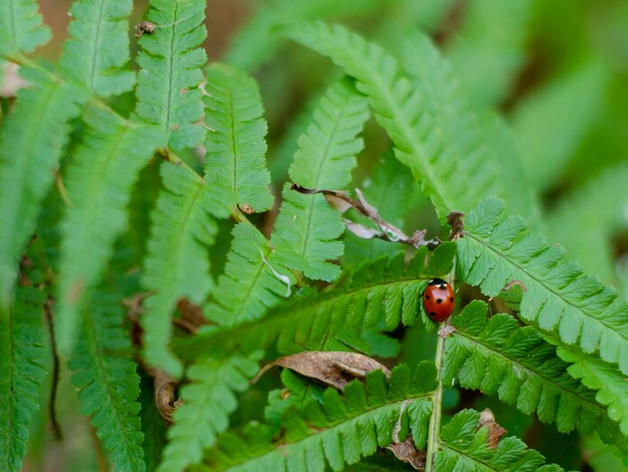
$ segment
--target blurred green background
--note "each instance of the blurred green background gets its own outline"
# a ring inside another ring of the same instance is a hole
[[[628,0],[278,0],[274,1],[212,0],[207,8],[207,53],[211,61],[226,61],[251,73],[259,82],[269,123],[269,163],[275,188],[280,189],[311,103],[340,72],[326,60],[273,35],[273,27],[289,20],[321,18],[344,23],[395,53],[395,44],[406,27],[419,27],[430,34],[449,58],[479,117],[487,110],[498,109],[511,129],[504,128],[504,159],[521,159],[522,174],[513,177],[533,192],[539,205],[539,219],[532,224],[543,229],[550,241],[562,243],[571,258],[578,260],[587,272],[614,286],[625,295],[628,289]],[[490,407],[504,427],[565,468],[606,472],[627,470],[593,438],[557,434],[554,426],[541,425],[537,420],[479,394],[451,391],[447,400],[450,407]],[[66,438],[61,442],[53,441],[48,428],[48,412],[43,407],[33,422],[25,471],[99,471],[97,445],[87,419],[77,414],[77,401],[67,373],[63,371],[56,411]],[[36,54],[54,63],[61,51],[68,24],[69,0],[42,0],[41,7],[46,23],[53,28],[54,40]],[[368,175],[387,146],[386,137],[372,120],[366,128],[365,143],[354,185],[368,187]],[[428,336],[417,326],[403,336],[401,358],[410,363],[432,356],[432,336]],[[403,222],[407,230],[426,227],[438,232],[438,223],[428,205],[415,192],[410,191],[412,215]],[[233,424],[256,414],[265,402],[264,389],[277,380],[271,377],[247,393]],[[132,24],[140,21],[148,2],[136,1]],[[384,217],[395,218],[394,208],[379,208]],[[44,390],[41,404],[46,406],[50,388]],[[132,109],[122,101],[116,107]]]

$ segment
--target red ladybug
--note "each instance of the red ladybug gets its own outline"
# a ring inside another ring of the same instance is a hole
[[[423,299],[425,310],[429,318],[437,322],[443,322],[450,316],[453,311],[455,303],[454,294],[453,290],[448,283],[441,279],[435,278],[430,280],[424,292]]]

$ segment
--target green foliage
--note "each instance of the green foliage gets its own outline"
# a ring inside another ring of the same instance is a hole
[[[339,26],[331,27],[322,23],[290,25],[282,30],[286,36],[330,58],[356,80],[357,89],[367,96],[377,120],[389,135],[395,147],[395,156],[410,168],[415,178],[421,182],[423,193],[431,199],[441,220],[452,210],[468,210],[473,204],[472,192],[476,191],[476,186],[467,185],[470,176],[462,173],[458,166],[466,166],[469,162],[469,169],[476,175],[478,195],[483,195],[485,178],[491,183],[492,174],[486,167],[487,161],[478,161],[473,154],[460,160],[457,155],[459,149],[448,147],[442,136],[439,120],[426,111],[426,97],[434,93],[427,83],[419,87],[403,74],[398,63],[378,46]],[[454,103],[455,111],[460,106],[448,95],[448,103]],[[480,166],[473,166],[476,161]]]
[[[188,169],[165,162],[161,169],[164,187],[161,191],[151,218],[152,224],[143,271],[142,284],[151,294],[144,303],[145,311],[141,321],[144,329],[143,354],[150,366],[158,367],[178,378],[182,375],[182,366],[169,350],[168,345],[172,331],[170,317],[179,298],[186,297],[195,304],[203,303],[213,283],[209,274],[209,259],[205,249],[212,245],[217,228],[214,221],[208,213],[210,207],[206,183],[199,176]]]
[[[117,300],[108,294],[98,293],[86,311],[77,339],[74,355],[69,364],[73,372],[72,383],[78,390],[81,412],[91,417],[91,423],[96,429],[96,433],[106,449],[111,452],[111,458],[116,471],[145,471],[144,452],[141,446],[143,435],[140,429],[140,420],[138,416],[140,405],[136,400],[139,394],[139,378],[136,372],[136,364],[130,359],[131,345],[121,326],[124,315],[122,308],[116,304]]]
[[[468,4],[463,24],[448,46],[447,52],[459,76],[463,79],[475,106],[479,107],[497,104],[505,98],[513,84],[515,76],[524,61],[524,50],[529,22],[531,18],[534,4],[533,0],[514,0],[507,2],[496,0],[475,0]],[[490,87],[485,86],[490,81]]]
[[[2,400],[0,404],[0,469],[9,472],[22,471],[22,460],[26,451],[26,442],[29,436],[29,427],[33,414],[39,407],[39,394],[46,371],[42,363],[45,353],[43,342],[42,310],[45,300],[45,295],[43,291],[29,287],[19,286],[16,291],[16,296],[12,306],[8,311],[0,309],[0,396]]]
[[[249,425],[240,433],[230,432],[220,438],[216,448],[209,453],[205,461],[206,467],[197,467],[199,471],[246,471],[271,470],[281,472],[324,472],[327,463],[334,472],[344,470],[346,464],[355,464],[362,457],[373,455],[377,448],[404,441],[409,434],[417,448],[423,448],[426,442],[425,427],[428,421],[431,408],[429,394],[436,386],[434,365],[429,362],[418,364],[412,376],[407,366],[401,364],[393,370],[389,384],[381,371],[372,372],[366,378],[365,385],[356,380],[346,385],[342,396],[334,389],[327,389],[319,402],[313,399],[306,400],[304,406],[292,405],[290,395],[283,402],[289,404],[280,409],[281,419],[280,429],[262,425]],[[281,448],[272,440],[279,436]],[[303,410],[297,414],[296,408]]]
[[[73,162],[67,167],[65,183],[71,205],[67,207],[62,226],[61,258],[59,263],[58,302],[56,317],[58,347],[63,354],[69,355],[76,339],[80,313],[88,301],[92,292],[99,284],[107,263],[111,257],[115,240],[124,230],[127,224],[130,193],[141,169],[146,164],[161,140],[159,130],[155,127],[136,125],[123,121],[103,110],[91,107],[85,113],[84,120],[89,128],[85,133],[84,143],[76,150]]]
[[[205,5],[203,0],[151,0],[146,19],[156,27],[154,33],[142,35],[138,42],[142,49],[138,55],[137,62],[139,66],[137,94],[138,102],[136,110],[137,114],[146,121],[158,125],[165,134],[170,148],[177,150],[200,145],[204,137],[204,130],[198,123],[202,117],[201,91],[198,87],[203,79],[201,68],[206,63],[206,52],[200,47],[206,36],[206,30],[203,24]]]
[[[628,330],[625,325],[628,318],[628,304],[619,298],[615,290],[601,285],[597,279],[584,275],[578,264],[563,260],[564,251],[560,247],[547,245],[545,239],[540,233],[530,232],[522,218],[514,216],[503,217],[503,202],[493,197],[480,204],[465,220],[464,237],[458,240],[458,268],[467,283],[480,286],[484,294],[493,297],[499,295],[509,282],[517,281],[526,288],[520,308],[520,318],[546,332],[555,334],[567,345],[575,344],[587,353],[599,353],[603,360],[618,364],[621,372],[628,373]]]
[[[22,77],[33,84],[33,88],[23,89],[19,92],[17,109],[8,117],[3,125],[0,141],[0,232],[0,307],[7,309],[10,303],[10,292],[16,277],[17,263],[27,239],[33,232],[41,203],[51,186],[61,151],[66,144],[69,133],[68,121],[77,116],[79,112],[78,104],[87,98],[82,91],[39,70],[23,70]]]
[[[584,436],[602,430],[606,442],[625,441],[607,416],[604,402],[597,403],[595,393],[570,376],[574,367],[561,360],[556,354],[556,348],[545,342],[540,334],[531,326],[521,327],[511,315],[497,314],[487,319],[487,305],[480,301],[474,301],[465,307],[461,314],[453,318],[452,324],[457,330],[446,342],[447,355],[444,366],[444,383],[448,384],[456,378],[463,388],[478,389],[489,395],[497,394],[500,400],[514,405],[525,414],[536,412],[541,422],[555,422],[559,431],[568,432],[575,428]]]
[[[73,19],[69,28],[70,38],[65,44],[65,50],[59,64],[64,76],[87,88],[91,92],[101,97],[120,94],[134,88],[135,74],[129,70],[123,70],[129,62],[128,18],[132,9],[132,0],[81,0],[73,3],[70,13]]]
[[[272,208],[273,197],[269,190],[270,175],[265,165],[264,157],[267,147],[264,139],[267,132],[267,125],[263,117],[263,109],[257,85],[253,79],[234,69],[220,65],[212,65],[206,70],[208,95],[203,99],[206,109],[205,122],[209,130],[206,139],[205,146],[208,151],[205,159],[205,171],[209,194],[213,211],[217,216],[227,217],[239,207],[248,207],[247,212],[262,212]]]
[[[182,389],[181,397],[185,403],[175,411],[173,425],[168,431],[169,442],[164,449],[162,462],[157,470],[161,472],[176,472],[184,470],[188,465],[200,462],[203,451],[214,443],[218,434],[226,430],[229,424],[229,416],[237,407],[238,403],[235,394],[248,388],[250,380],[258,370],[256,361],[260,355],[256,353],[249,357],[237,355],[218,359],[205,359],[197,362],[187,370],[187,377],[192,382]]]
[[[362,142],[358,137],[368,116],[367,102],[347,81],[341,81],[332,86],[321,100],[313,115],[313,121],[299,140],[299,148],[288,173],[292,182],[304,188],[319,189],[346,190],[351,180],[351,172],[356,164],[355,155],[362,149]],[[287,183],[282,194],[283,201],[271,241],[275,246],[284,248],[301,257],[294,259],[294,264],[287,264],[288,268],[298,270],[302,265],[301,258],[305,259],[306,267],[303,274],[308,278],[332,281],[340,274],[340,267],[326,261],[336,259],[342,255],[343,244],[335,240],[345,231],[340,213],[329,206],[323,195],[304,195],[291,190]]]
[[[543,472],[560,472],[564,470],[557,465],[545,465],[545,459],[537,452],[527,448],[522,441],[514,437],[508,437],[500,441],[496,449],[492,449],[489,444],[489,426],[483,426],[478,430],[480,413],[472,410],[463,410],[455,416],[444,427],[441,434],[441,450],[436,455],[436,470],[446,472],[460,471],[479,472],[530,472],[534,471]]]
[[[32,0],[5,0],[0,5],[0,55],[11,56],[19,55],[21,53],[29,53],[48,42],[51,37],[51,32],[49,28],[43,25],[43,20],[41,15],[38,10],[38,5],[36,1]]]
[[[337,284],[320,293],[307,292],[293,299],[291,303],[271,311],[262,320],[221,328],[211,327],[202,329],[196,338],[181,341],[177,349],[178,353],[186,359],[200,358],[215,352],[231,353],[237,350],[265,348],[275,343],[280,352],[294,352],[295,346],[318,351],[322,342],[338,335],[344,330],[366,329],[376,327],[392,330],[401,322],[405,325],[414,324],[419,316],[430,325],[419,301],[420,295],[429,279],[447,274],[453,266],[454,245],[441,245],[431,256],[429,264],[425,266],[426,248],[419,250],[409,264],[404,267],[404,256],[401,252],[392,258],[381,257],[372,262],[365,261],[363,265],[340,279]]]

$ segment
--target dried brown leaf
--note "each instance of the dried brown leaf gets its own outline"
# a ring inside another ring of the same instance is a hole
[[[152,371],[151,373],[154,377],[154,388],[156,405],[159,412],[168,423],[172,423],[172,416],[177,407],[178,407],[184,402],[179,398],[177,398],[179,383],[162,371]]]
[[[504,428],[499,425],[495,420],[495,418],[492,412],[488,407],[481,412],[480,417],[478,424],[477,430],[485,426],[488,428],[488,433],[487,444],[490,449],[496,449],[498,445],[499,441],[507,432]]]
[[[447,216],[447,222],[451,229],[449,237],[450,240],[454,240],[462,236],[464,227],[463,221],[464,213],[456,211],[451,211]]]
[[[425,470],[426,464],[426,452],[424,451],[417,450],[411,436],[408,436],[406,440],[402,442],[390,444],[387,448],[400,460],[409,464],[416,470]]]

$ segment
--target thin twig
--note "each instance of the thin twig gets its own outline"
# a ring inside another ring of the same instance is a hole
[[[51,387],[49,397],[49,402],[48,407],[51,427],[54,439],[58,441],[63,439],[62,431],[57,419],[55,407],[59,381],[60,363],[55,338],[55,332],[53,318],[53,301],[52,297],[48,297],[44,306],[44,314],[49,328],[53,363]]]

